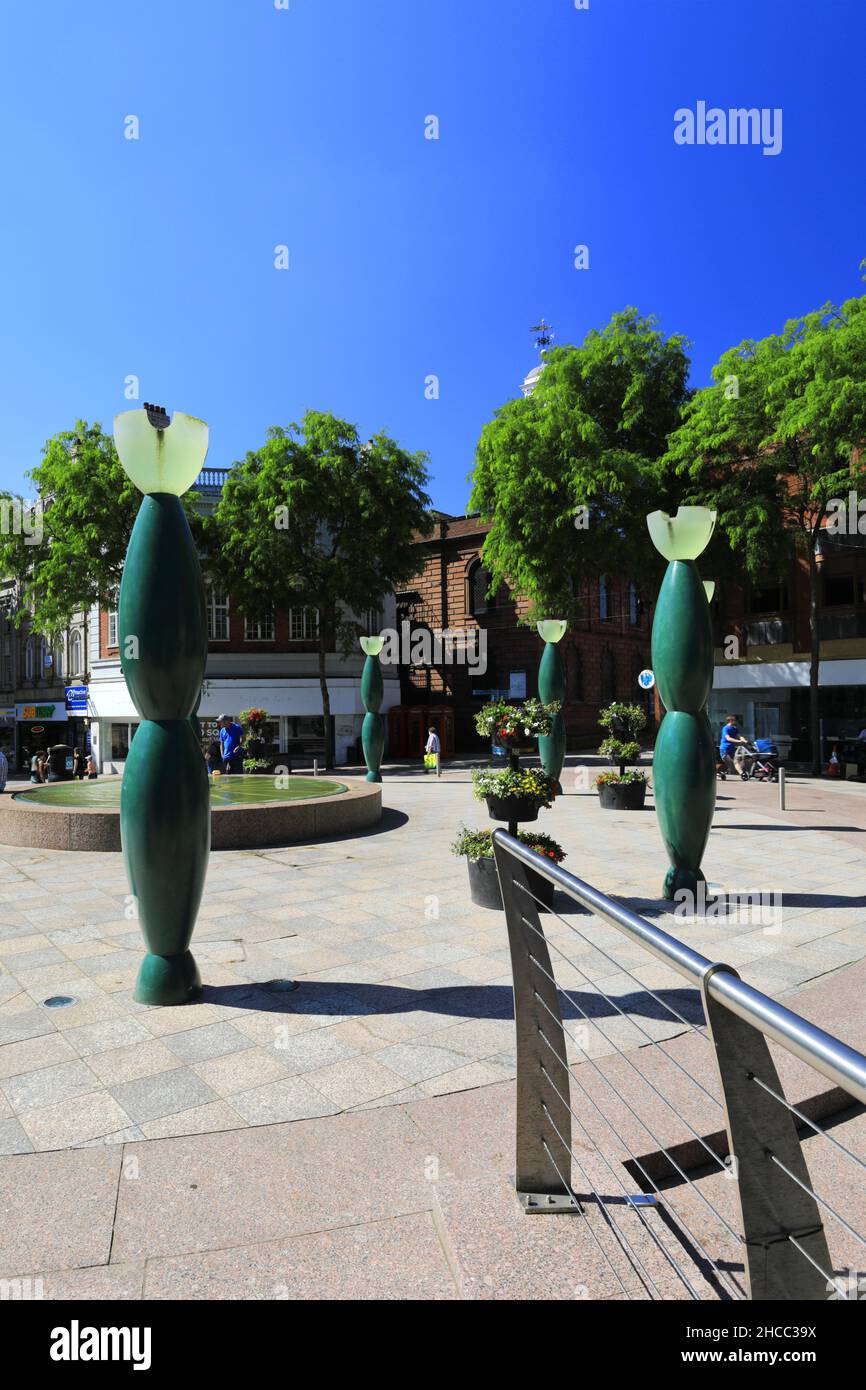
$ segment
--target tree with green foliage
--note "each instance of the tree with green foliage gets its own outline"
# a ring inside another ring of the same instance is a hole
[[[670,505],[669,480],[657,466],[687,398],[687,342],[679,335],[664,338],[655,321],[630,308],[616,314],[602,331],[591,330],[581,346],[560,347],[547,353],[537,387],[529,397],[508,401],[483,428],[476,451],[470,506],[492,523],[482,551],[495,590],[503,581],[529,602],[528,623],[540,617],[580,617],[580,584],[604,573],[637,574],[660,568],[645,526],[646,513]]]
[[[787,323],[781,333],[756,341],[748,340],[724,353],[713,370],[714,384],[697,392],[686,407],[683,422],[672,437],[665,463],[681,481],[681,502],[705,504],[718,510],[718,527],[747,576],[769,571],[781,575],[793,552],[806,558],[810,580],[810,723],[814,771],[820,771],[818,700],[820,637],[818,616],[820,538],[834,499],[844,499],[866,479],[866,295],[835,306],[830,304]]]
[[[28,505],[36,510],[40,527],[32,527],[32,537],[4,526],[0,538],[0,573],[13,581],[14,616],[19,625],[28,617],[33,629],[50,636],[68,624],[74,612],[98,602],[106,607],[118,588],[126,549],[141,497],[120,464],[112,437],[103,433],[100,425],[78,420],[74,429],[58,433],[46,442],[41,463],[27,474],[33,485],[33,496]],[[6,496],[1,505],[15,509],[22,501]],[[41,528],[41,540],[33,542]]]
[[[426,456],[407,452],[382,432],[363,445],[355,427],[327,413],[307,411],[299,425],[269,429],[266,442],[230,470],[215,514],[205,526],[207,565],[217,575],[245,613],[254,614],[297,607],[318,611],[318,667],[326,736],[327,767],[334,765],[326,666],[327,653],[337,647],[346,653],[364,629],[358,615],[380,609],[385,596],[415,573],[419,561],[412,534],[429,529]]]

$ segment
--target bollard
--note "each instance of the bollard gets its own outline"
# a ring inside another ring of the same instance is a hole
[[[441,777],[441,757],[440,752],[437,751],[436,755],[436,774],[437,778]]]
[[[785,772],[784,768],[780,768],[778,776],[779,778],[779,805],[781,810],[786,810],[786,791]]]
[[[318,777],[318,760],[314,758],[313,773],[314,777]]]

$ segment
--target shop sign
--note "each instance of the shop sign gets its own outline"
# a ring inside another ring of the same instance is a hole
[[[16,716],[19,721],[28,722],[35,720],[43,720],[53,722],[68,720],[65,702],[25,703],[16,704]]]

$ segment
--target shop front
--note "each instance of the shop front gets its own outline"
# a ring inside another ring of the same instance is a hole
[[[71,744],[77,731],[70,722],[65,701],[46,701],[17,703],[15,709],[16,720],[15,735],[15,767],[19,774],[29,775],[31,760],[34,754],[45,751],[57,744]]]

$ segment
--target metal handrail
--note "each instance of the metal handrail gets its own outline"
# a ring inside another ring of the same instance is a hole
[[[710,995],[746,1022],[814,1068],[862,1103],[866,1104],[866,1057],[741,980],[732,967],[713,962],[603,893],[549,861],[498,828],[492,838],[532,869],[551,881],[573,899],[638,943],[697,987],[711,969],[707,987]]]
[[[723,1099],[724,1117],[742,1221],[742,1243],[752,1299],[826,1298],[834,1280],[821,1216],[824,1211],[866,1246],[866,1241],[812,1188],[794,1119],[802,1114],[786,1100],[766,1040],[771,1040],[824,1076],[856,1101],[866,1103],[866,1057],[741,980],[733,967],[712,961],[498,828],[492,839],[506,915],[513,972],[517,1039],[517,1187],[526,1212],[573,1212],[582,1208],[564,1175],[578,1159],[571,1148],[570,1119],[581,1123],[570,1101],[550,1080],[548,1062],[558,1060],[568,1087],[577,1081],[568,1066],[559,994],[577,1004],[556,980],[541,920],[548,912],[533,890],[544,879],[700,989],[707,1029],[697,1034],[714,1048]],[[835,1148],[857,1164],[863,1162],[835,1140]],[[680,1165],[663,1149],[673,1167],[690,1182]],[[682,1066],[656,1042],[664,1056],[684,1073]],[[584,943],[589,938],[570,923],[566,923]],[[649,1082],[651,1090],[673,1110],[671,1103]],[[580,975],[581,968],[550,943]],[[686,1022],[674,1009],[658,999],[676,1019]],[[812,1130],[828,1139],[821,1127],[807,1121]],[[604,1078],[620,1101],[624,1100],[610,1080]],[[614,1134],[616,1130],[599,1108],[601,1117]],[[653,1131],[627,1107],[654,1138]]]

